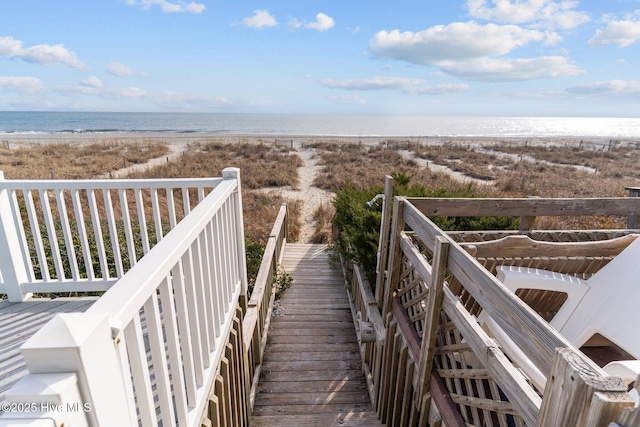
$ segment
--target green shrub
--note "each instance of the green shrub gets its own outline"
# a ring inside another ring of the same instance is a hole
[[[248,237],[245,237],[245,243],[246,261],[248,285],[248,294],[247,296],[249,299],[254,287],[257,276],[263,257],[265,247],[262,245],[252,240]]]
[[[383,192],[381,185],[368,188],[359,188],[352,184],[347,184],[343,189],[337,192],[333,202],[335,209],[334,224],[337,230],[337,234],[334,239],[334,249],[340,253],[343,258],[359,265],[370,284],[374,287],[375,283],[377,256],[381,218],[382,203],[378,203],[371,207],[367,207],[367,202],[373,199],[375,195]],[[430,217],[433,222],[445,231],[472,230],[493,230],[518,229],[520,219],[508,217]],[[395,185],[394,194],[410,197],[467,198],[477,197],[469,187],[458,190],[443,189],[429,190],[420,185],[409,185],[410,178],[401,180],[404,185]]]
[[[264,250],[264,246],[246,237],[245,242],[248,284],[248,294],[251,294],[262,259]],[[108,221],[100,221],[100,227],[104,244],[108,273],[110,277],[118,277]],[[68,279],[72,277],[70,260],[66,243],[63,236],[62,225],[60,221],[55,221],[54,225],[64,276]],[[94,229],[91,221],[86,220],[85,227],[93,271],[99,277],[104,277],[101,269]],[[81,278],[87,278],[87,271],[82,245],[78,236],[77,225],[75,221],[70,221],[69,226],[71,232],[76,261]],[[39,229],[43,248],[50,277],[58,278],[55,268],[52,248],[45,224],[40,224]],[[126,273],[131,267],[130,255],[126,245],[124,221],[118,220],[115,224],[123,268]],[[28,249],[33,267],[35,280],[42,280],[42,266],[38,259],[33,236],[30,227],[26,227],[25,231]],[[136,257],[139,261],[143,255],[143,251],[141,231],[138,223],[134,221],[131,224],[132,237]],[[151,248],[158,242],[154,227],[148,223],[147,228],[149,243]],[[69,293],[54,293],[45,295],[49,297],[69,296]],[[103,292],[82,292],[81,295],[98,296]],[[163,234],[166,235],[170,231],[169,224],[163,224]]]

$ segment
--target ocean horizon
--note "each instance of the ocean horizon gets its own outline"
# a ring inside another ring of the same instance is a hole
[[[337,115],[256,114],[234,113],[131,113],[109,112],[17,112],[0,112],[0,136],[16,134],[141,133],[246,135],[356,136],[422,136],[495,137],[567,138],[619,138],[640,139],[640,118],[553,117],[432,116]]]

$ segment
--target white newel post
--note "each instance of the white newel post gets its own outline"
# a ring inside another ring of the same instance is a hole
[[[240,171],[238,168],[225,168],[222,172],[222,177],[225,179],[237,179],[236,202],[235,211],[237,228],[236,230],[237,248],[237,253],[239,268],[239,274],[241,282],[241,296],[243,296],[246,302],[247,288],[248,285],[247,280],[246,257],[245,240],[243,216]],[[242,307],[244,311],[247,307]]]
[[[118,354],[111,332],[107,315],[102,313],[66,313],[57,315],[28,340],[21,348],[30,374],[73,373],[77,378],[81,405],[86,416],[89,426],[97,427],[104,426],[115,426],[130,427],[137,426],[137,420],[132,420],[129,414],[136,413],[128,410],[128,399]]]
[[[0,416],[0,427],[8,427],[22,425],[32,426],[34,421],[40,423],[44,426],[50,425],[54,427],[67,425],[73,427],[89,427],[86,414],[92,409],[89,405],[83,404],[78,387],[78,383],[76,375],[72,373],[62,373],[58,374],[30,374],[23,377],[8,391],[5,397],[8,404],[15,409]]]
[[[17,229],[17,225],[12,210],[12,206],[14,202],[9,195],[9,191],[2,188],[2,182],[4,179],[4,173],[0,170],[0,272],[4,285],[4,291],[6,292],[8,300],[14,302],[20,302],[29,298],[32,293],[25,293],[22,288],[22,283],[28,282],[28,277],[21,249],[21,245]]]

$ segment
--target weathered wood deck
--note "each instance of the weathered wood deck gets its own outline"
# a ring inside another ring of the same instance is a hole
[[[97,297],[71,297],[53,299],[39,298],[24,302],[15,303],[4,300],[0,302],[0,403],[5,401],[4,395],[8,389],[27,373],[25,363],[19,349],[22,344],[36,332],[57,313],[84,312],[96,301]]]
[[[346,426],[381,425],[376,415],[372,410],[366,383],[362,372],[360,355],[341,268],[331,268],[325,245],[287,244],[283,257],[282,266],[293,278],[293,284],[285,293],[274,313],[263,363],[262,373],[255,401],[251,426],[290,426],[315,425],[319,426],[342,425]]]

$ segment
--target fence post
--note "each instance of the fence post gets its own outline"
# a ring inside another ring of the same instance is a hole
[[[241,284],[240,303],[244,313],[247,308],[247,280],[246,257],[245,241],[243,217],[240,168],[230,168],[223,169],[222,174],[223,179],[233,179],[237,180],[237,189],[234,196],[235,198],[234,208],[235,212],[235,223],[236,225],[235,236],[237,244],[237,251],[239,274]]]
[[[448,260],[449,252],[449,243],[444,236],[436,236],[433,259],[431,282],[428,286],[428,292],[425,319],[418,365],[418,388],[416,396],[420,403],[426,395],[430,393],[430,382],[436,343],[437,332],[440,321],[440,314],[442,309],[443,291]],[[429,413],[424,413],[420,415],[426,419]],[[429,406],[420,409],[428,412]]]
[[[91,409],[85,413],[91,426],[115,426],[132,427],[138,425],[137,420],[131,419],[130,414],[135,414],[135,409],[129,411],[129,405],[134,405],[128,399],[123,375],[130,375],[128,369],[124,374],[106,313],[66,313],[57,315],[46,324],[20,348],[30,374],[73,373],[77,376],[80,393],[81,403]]]
[[[389,234],[391,222],[391,210],[393,198],[393,178],[386,175],[385,186],[379,242],[377,256],[375,297],[380,310],[383,304],[383,291],[386,274],[387,258],[389,242]]]
[[[0,255],[0,273],[8,300],[14,302],[21,302],[31,297],[32,293],[25,293],[22,287],[22,283],[28,282],[28,277],[24,258],[22,252],[22,246],[18,232],[18,226],[17,222],[21,219],[14,217],[14,209],[18,209],[15,195],[10,196],[9,191],[1,187],[4,180],[4,173],[0,170]]]
[[[637,213],[632,215],[628,215],[627,218],[627,229],[638,229],[638,217]],[[628,192],[628,197],[640,197],[640,187],[625,187],[625,188]]]
[[[541,427],[555,425],[567,427],[605,427],[617,419],[625,408],[634,406],[634,401],[627,392],[627,384],[620,378],[607,376],[604,372],[598,369],[580,353],[573,348],[557,348],[544,392],[544,396],[536,425]]]
[[[393,289],[398,285],[401,260],[402,256],[402,250],[400,246],[401,238],[401,234],[404,229],[405,224],[404,217],[404,205],[407,200],[403,197],[395,197],[394,202],[394,208],[392,224],[392,230],[390,244],[390,248],[388,260],[387,275],[385,282],[383,293],[383,306],[381,314],[384,319],[391,310],[393,298]]]

